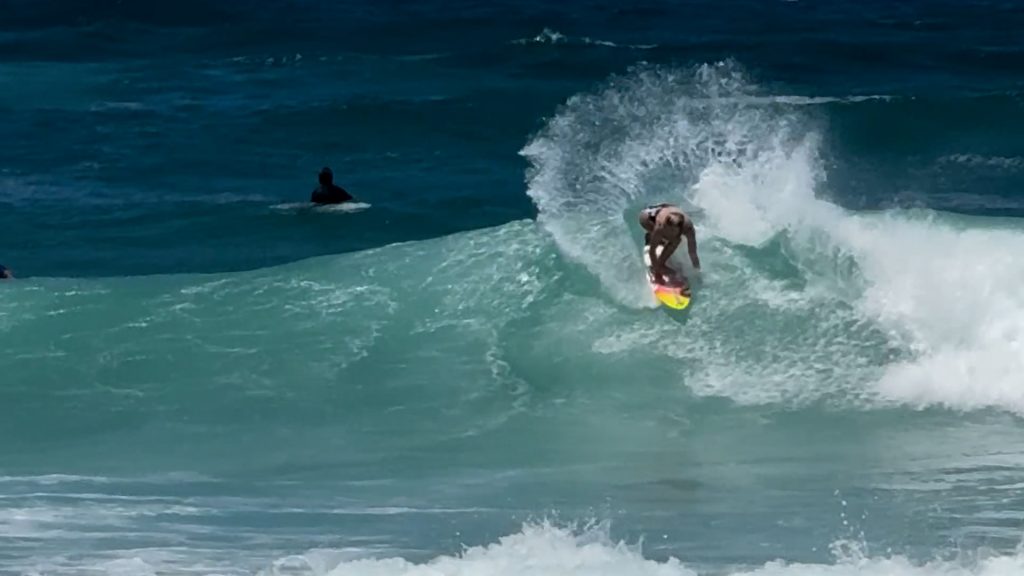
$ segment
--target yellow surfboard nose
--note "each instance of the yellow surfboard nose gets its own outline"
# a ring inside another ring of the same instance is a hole
[[[663,304],[673,309],[681,310],[686,308],[690,302],[690,298],[679,294],[663,290],[655,289],[655,297]]]

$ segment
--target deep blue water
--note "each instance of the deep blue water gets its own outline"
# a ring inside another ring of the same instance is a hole
[[[405,240],[437,236],[533,216],[533,208],[523,191],[524,163],[517,152],[569,96],[594,89],[641,61],[680,68],[734,59],[769,93],[837,97],[884,95],[892,100],[826,104],[809,113],[828,123],[829,168],[836,171],[837,201],[867,208],[881,206],[911,194],[913,201],[943,209],[982,212],[989,206],[1019,211],[1020,166],[1000,163],[1021,156],[1021,47],[1018,35],[1024,16],[1015,3],[766,2],[680,3],[571,2],[559,7],[528,3],[187,2],[154,5],[132,2],[8,2],[0,31],[3,131],[3,259],[28,276],[97,276],[249,269]],[[320,166],[332,165],[342,183],[376,208],[356,217],[280,214],[271,205],[306,201]],[[943,162],[946,157],[981,157],[980,164]]]
[[[181,2],[0,0],[0,258],[19,278],[0,286],[0,571],[21,574],[587,574],[1024,574],[1022,541],[1024,284],[1024,6],[1020,2],[739,0],[711,2],[332,2],[324,0]],[[641,276],[634,210],[662,199],[683,204],[695,217],[704,265],[691,312],[675,317],[652,307]],[[325,164],[359,201],[353,209],[314,209],[306,203]]]

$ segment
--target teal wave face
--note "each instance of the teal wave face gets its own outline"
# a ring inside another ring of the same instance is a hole
[[[922,268],[943,264],[949,235],[967,231],[967,245],[1020,241],[1022,232],[962,221],[936,222],[889,214],[840,222],[871,233],[844,258],[817,251],[800,234],[782,233],[757,247],[717,236],[704,243],[705,277],[689,314],[681,319],[653,306],[637,308],[620,304],[586,268],[565,257],[539,224],[528,222],[247,273],[83,280],[28,280],[4,285],[0,321],[6,352],[0,359],[0,456],[3,460],[0,530],[33,545],[8,550],[19,566],[62,566],[69,571],[196,567],[256,571],[268,565],[287,565],[315,546],[411,562],[434,559],[447,544],[485,545],[517,531],[524,517],[615,518],[625,536],[664,535],[646,554],[685,556],[698,564],[761,563],[778,556],[831,566],[828,544],[851,536],[873,543],[897,542],[910,558],[931,557],[946,537],[918,527],[928,522],[960,523],[974,511],[995,508],[1024,475],[1011,461],[1020,431],[1012,419],[905,409],[926,405],[1019,411],[995,362],[992,381],[939,372],[931,390],[918,388],[915,371],[944,359],[907,336],[928,328],[928,311],[902,308]],[[983,545],[1012,552],[1017,537],[984,516],[970,520],[964,546]],[[1016,359],[983,332],[963,331],[953,345],[1009,364]],[[854,257],[866,300],[822,281]],[[529,546],[546,546],[568,535],[545,532],[530,537]],[[747,548],[751,539],[772,538],[777,546],[766,552]],[[914,238],[939,247],[933,256],[916,249]],[[938,517],[927,504],[938,497],[949,502]],[[339,557],[330,566],[359,570]],[[848,500],[854,528],[845,524]]]
[[[705,267],[691,312],[679,318],[653,307],[641,276],[635,283],[642,309],[620,305],[586,270],[564,257],[542,229],[530,222],[247,273],[121,279],[21,281],[7,285],[0,316],[8,350],[2,360],[4,454],[13,461],[33,463],[41,446],[87,459],[108,442],[142,446],[144,437],[166,448],[140,457],[173,460],[196,450],[213,466],[252,465],[264,455],[257,447],[283,429],[329,431],[328,445],[372,446],[374,451],[433,449],[460,438],[484,436],[482,446],[538,417],[555,437],[581,421],[622,431],[653,414],[683,417],[723,408],[710,399],[780,410],[812,405],[857,411],[899,404],[1021,410],[1013,395],[1000,392],[1013,371],[1012,338],[1005,342],[988,333],[1002,313],[1012,323],[1014,293],[997,289],[1003,275],[1019,273],[1016,268],[990,269],[991,276],[974,282],[993,303],[986,310],[977,294],[972,307],[934,320],[927,300],[928,282],[921,273],[944,268],[947,242],[957,242],[978,259],[989,242],[1022,242],[1020,232],[983,228],[965,234],[943,224],[885,215],[872,219],[844,215],[830,241],[848,240],[844,250],[821,252],[813,234],[785,233],[758,247],[710,235],[702,245]],[[978,381],[939,371],[951,357],[989,369],[991,380]],[[212,435],[186,451],[174,444]],[[937,379],[929,392],[917,382],[930,374]],[[955,327],[958,338],[950,339],[942,326]],[[116,451],[95,461],[118,462]],[[666,411],[665,394],[679,403]],[[239,445],[256,451],[233,455]]]
[[[12,285],[4,302],[4,333],[15,337],[2,369],[12,377],[4,388],[8,437],[72,440],[115,432],[129,434],[141,427],[182,423],[188,426],[272,425],[276,422],[322,423],[343,420],[355,431],[381,427],[380,412],[407,396],[421,399],[394,418],[429,423],[429,415],[453,398],[469,401],[460,411],[473,412],[472,396],[484,392],[501,357],[490,359],[497,329],[515,318],[552,276],[541,272],[545,260],[531,257],[539,248],[539,237],[523,234],[524,225],[515,226],[461,240],[395,246],[351,256],[311,260],[292,266],[236,275],[160,277],[87,281],[53,280]],[[471,420],[454,429],[474,426]]]
[[[749,406],[860,409],[899,405],[1023,411],[1024,406],[1006,385],[1018,370],[1016,321],[1024,307],[1013,287],[1023,270],[996,248],[1022,244],[1019,228],[984,219],[959,221],[926,213],[856,214],[827,201],[817,125],[791,106],[764,109],[742,72],[729,63],[683,72],[646,69],[614,81],[599,94],[573,99],[525,151],[533,163],[529,190],[540,211],[539,219],[246,273],[18,282],[6,285],[0,318],[10,345],[0,367],[10,379],[3,389],[4,452],[31,464],[39,446],[57,446],[69,454],[110,441],[140,444],[148,434],[164,446],[214,434],[197,449],[208,452],[200,461],[229,467],[261,453],[235,454],[238,430],[249,448],[271,442],[280,427],[322,431],[333,442],[387,449],[432,449],[460,438],[507,433],[507,426],[565,410],[591,423],[606,417],[628,429],[616,391],[640,377],[646,386],[630,391],[635,418],[660,409],[667,385],[680,402],[668,413],[685,416],[715,407],[714,397]],[[679,318],[654,309],[638,258],[639,236],[631,210],[642,201],[665,198],[683,203],[695,216],[705,271],[697,278],[693,310]],[[182,459],[184,452],[169,449],[145,457]],[[557,419],[535,429],[565,430]],[[956,288],[934,289],[952,279]]]

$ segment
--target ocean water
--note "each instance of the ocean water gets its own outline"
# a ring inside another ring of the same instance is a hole
[[[0,8],[0,259],[18,278],[0,285],[0,573],[32,575],[489,576],[519,575],[1000,576],[1024,574],[1024,37],[1024,6],[1012,1],[640,1],[355,3],[306,0],[150,3],[5,0]],[[691,310],[678,315],[655,307],[643,279],[635,211],[655,200],[679,203],[696,221],[702,265]],[[350,207],[312,208],[305,202],[324,164],[359,201]]]

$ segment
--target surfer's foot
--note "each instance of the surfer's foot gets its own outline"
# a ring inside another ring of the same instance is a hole
[[[691,296],[690,287],[689,283],[687,278],[681,274],[674,277],[675,282],[679,288],[682,295],[688,298]]]

